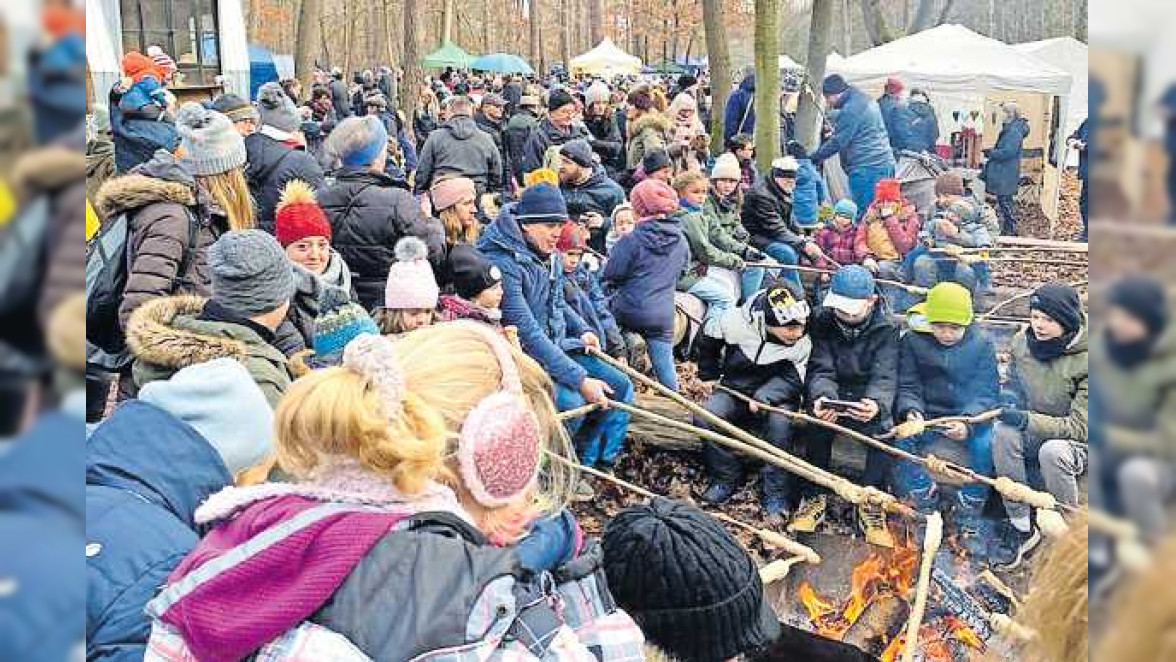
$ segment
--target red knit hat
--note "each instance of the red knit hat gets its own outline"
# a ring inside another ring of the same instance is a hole
[[[308,237],[324,237],[330,241],[332,234],[331,226],[324,212],[317,202],[313,190],[305,182],[295,179],[287,183],[283,189],[275,215],[275,234],[279,243],[284,247]]]
[[[163,74],[159,69],[155,62],[150,58],[137,51],[131,51],[125,54],[121,62],[121,67],[124,75],[132,79],[134,83],[140,82],[144,77],[149,75],[155,77],[157,81],[162,82],[164,78]]]
[[[898,77],[889,77],[885,83],[884,90],[887,94],[899,94],[904,88],[904,84]]]
[[[578,224],[572,221],[568,221],[562,227],[560,236],[557,243],[557,251],[564,253],[571,251],[578,251],[583,252],[585,248],[585,242],[582,229]]]
[[[893,178],[878,180],[875,190],[875,202],[901,202],[901,180]]]

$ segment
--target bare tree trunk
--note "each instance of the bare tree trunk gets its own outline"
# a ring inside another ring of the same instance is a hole
[[[755,132],[757,163],[761,172],[768,172],[772,162],[780,154],[780,124],[779,71],[778,60],[779,52],[781,0],[756,0],[755,25],[755,44],[756,88],[755,97],[756,123]]]
[[[703,18],[707,51],[711,77],[712,104],[710,132],[712,153],[717,154],[723,152],[724,115],[727,99],[731,92],[732,80],[730,58],[723,7],[723,0],[702,0]]]
[[[601,42],[605,35],[605,11],[604,0],[588,0],[589,39],[592,44],[595,45]]]
[[[452,42],[453,40],[454,0],[443,0],[442,24],[441,33],[441,45]]]
[[[489,53],[493,52],[491,41],[491,25],[493,13],[492,4],[491,0],[484,0],[482,4],[483,9],[482,24],[482,46],[484,53]]]
[[[817,145],[821,120],[821,111],[816,96],[825,76],[826,57],[829,52],[834,0],[813,0],[806,65],[806,86],[802,89],[796,126],[797,139],[807,150],[812,151]]]
[[[1075,10],[1074,33],[1074,37],[1084,42],[1088,41],[1088,0],[1077,0]]]
[[[349,3],[344,2],[343,6],[344,30],[344,60],[343,69],[345,77],[350,75],[352,70],[352,62],[354,38],[354,27],[355,29],[354,16]]]
[[[540,59],[540,39],[541,39],[539,27],[539,4],[540,0],[527,0],[529,11],[529,58],[532,65],[539,71],[543,71]]]
[[[881,5],[881,0],[860,0],[860,5],[864,19],[863,23],[873,45],[877,46],[894,40],[896,36],[892,28],[886,18]]]
[[[387,63],[390,67],[396,64],[395,42],[392,38],[391,26],[389,19],[389,9],[388,4],[389,0],[380,0],[380,38],[384,41],[386,46],[385,55],[387,59]],[[395,103],[395,99],[390,99],[389,103]]]
[[[415,116],[419,101],[420,91],[424,78],[420,62],[417,34],[417,13],[420,8],[418,0],[403,0],[403,35],[404,39],[402,67],[404,71],[404,76],[400,94],[401,107],[406,117],[406,128],[415,141],[415,135],[413,129]]]
[[[295,75],[302,83],[308,94],[313,80],[315,45],[321,41],[320,31],[322,18],[322,7],[319,0],[302,0],[298,21],[295,54]]]

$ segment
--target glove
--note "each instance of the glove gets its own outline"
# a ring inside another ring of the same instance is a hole
[[[909,420],[900,424],[894,428],[894,433],[896,437],[902,439],[917,436],[926,431],[926,425],[925,420],[921,419]]]
[[[1004,408],[999,415],[999,420],[1009,426],[1022,431],[1028,428],[1029,414],[1026,410],[1011,408]]]

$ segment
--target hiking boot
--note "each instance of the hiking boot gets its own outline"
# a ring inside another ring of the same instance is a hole
[[[981,517],[967,517],[957,521],[961,543],[974,563],[983,565],[989,562],[990,553],[996,551],[998,545],[990,543],[995,533],[991,522]]]
[[[858,520],[858,526],[864,534],[867,543],[873,545],[889,549],[893,549],[897,544],[889,528],[885,511],[875,506],[859,506],[857,510]]]
[[[789,525],[788,530],[795,533],[813,533],[824,520],[826,515],[827,499],[825,494],[804,498],[795,512]]]
[[[996,570],[1004,572],[1011,572],[1022,566],[1027,559],[1043,540],[1042,536],[1038,528],[1034,526],[1027,532],[1022,532],[1009,524],[1008,530],[1000,544],[990,551],[990,562]]]
[[[719,505],[728,501],[738,490],[739,486],[735,481],[725,480],[720,479],[713,481],[706,491],[701,496],[702,500],[713,505]]]
[[[580,502],[592,500],[595,496],[595,492],[588,480],[584,478],[581,478],[576,485],[573,495],[573,500]]]
[[[765,515],[765,526],[770,529],[776,531],[784,531],[788,522],[788,509],[784,499],[773,495],[764,497],[763,507]]]

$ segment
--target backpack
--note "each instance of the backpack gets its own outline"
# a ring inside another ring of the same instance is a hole
[[[47,196],[39,196],[21,209],[17,214],[0,232],[0,315],[6,315],[20,309],[38,295],[41,280],[45,235],[49,223],[50,205]]]
[[[131,256],[128,250],[130,217],[128,212],[122,212],[102,225],[87,247],[86,266],[86,341],[94,350],[90,362],[112,369],[116,369],[129,363],[124,332],[117,318],[130,271]],[[181,278],[188,270],[195,252],[199,224],[190,210],[184,208],[188,218],[188,242],[177,271],[177,278]]]

